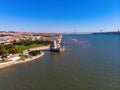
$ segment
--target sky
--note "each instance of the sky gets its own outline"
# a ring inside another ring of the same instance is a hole
[[[75,31],[78,32],[98,32],[102,29],[104,31],[114,31],[120,29],[120,0],[0,0],[0,30],[3,31],[3,30],[8,31],[15,31],[34,32],[69,32],[67,33]]]

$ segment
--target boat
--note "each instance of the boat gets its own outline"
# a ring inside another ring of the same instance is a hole
[[[71,39],[76,42],[78,42],[78,39],[73,39],[75,38]]]

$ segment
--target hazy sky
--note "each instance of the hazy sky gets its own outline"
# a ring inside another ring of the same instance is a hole
[[[78,32],[89,32],[100,31],[100,29],[103,29],[103,31],[111,31],[115,30],[120,29],[120,0],[0,0],[0,30],[4,30],[9,31],[9,30],[22,31],[26,31],[45,32],[73,32],[74,30]]]

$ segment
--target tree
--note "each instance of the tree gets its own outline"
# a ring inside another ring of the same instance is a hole
[[[15,47],[11,44],[7,45],[4,45],[5,50],[6,49],[9,49]]]
[[[9,49],[9,53],[14,54],[19,53],[20,52],[18,48],[17,47],[13,47]]]
[[[3,48],[0,49],[0,55],[9,54],[8,50],[3,47]]]
[[[41,52],[40,50],[33,50],[35,51],[30,51],[29,54],[33,56],[35,56],[42,53]]]
[[[20,52],[20,50],[16,47],[12,45],[3,45],[5,46],[1,46],[0,49],[0,55],[9,54],[15,54]]]

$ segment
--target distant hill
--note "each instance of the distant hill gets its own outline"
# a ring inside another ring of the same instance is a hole
[[[109,35],[114,34],[120,34],[119,30],[118,32],[104,32],[92,33],[93,34],[111,34]]]

